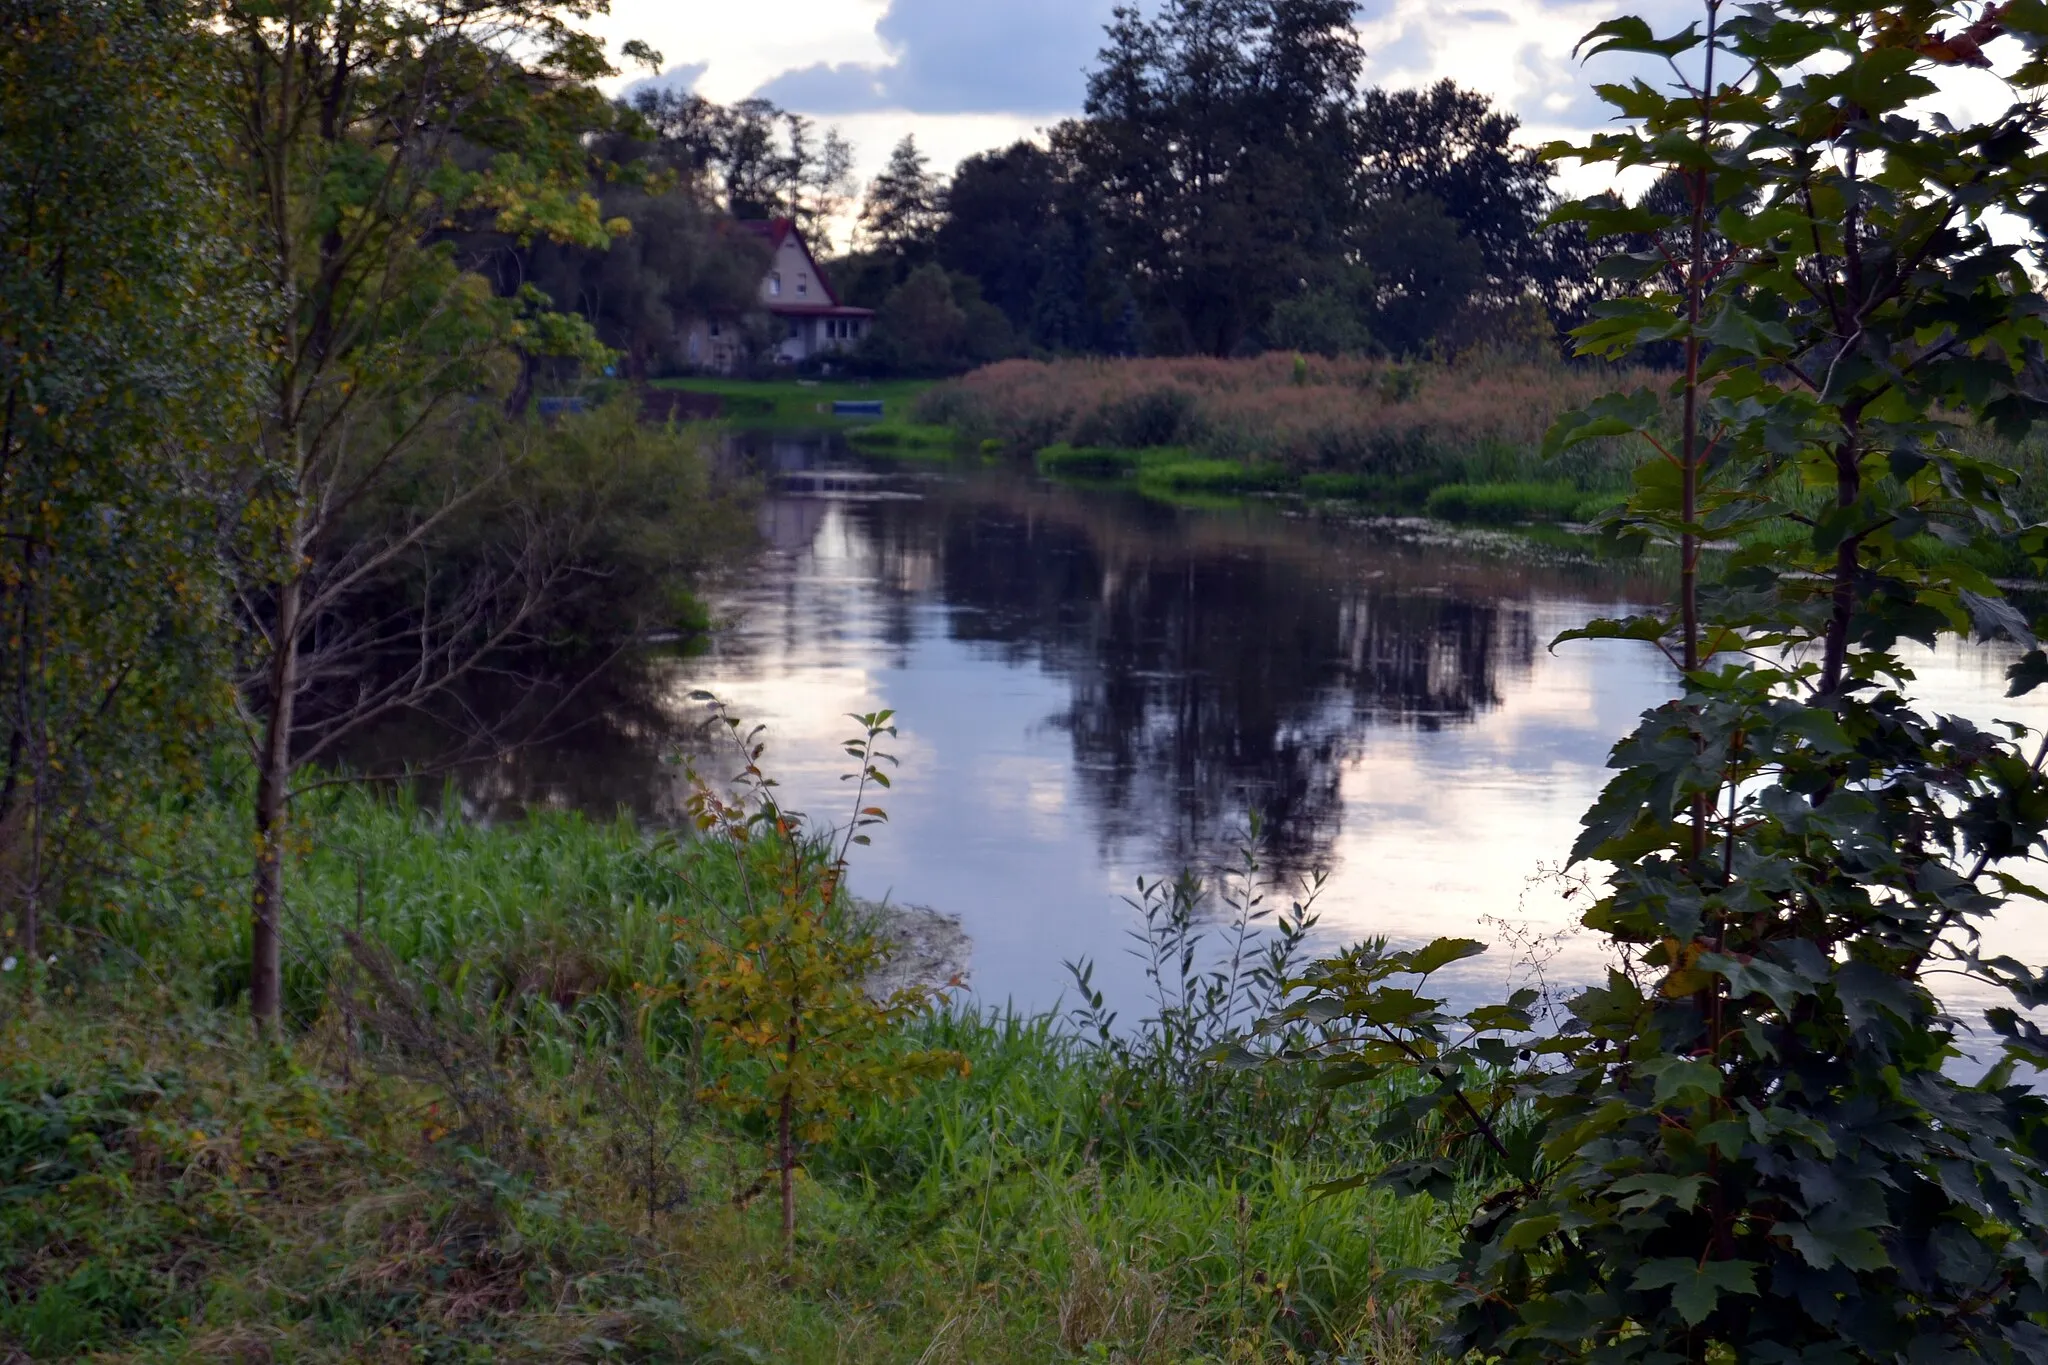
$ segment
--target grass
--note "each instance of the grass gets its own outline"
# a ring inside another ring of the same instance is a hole
[[[1618,441],[1590,442],[1550,465],[1536,453],[1554,417],[1618,386],[1628,387],[1655,377],[1479,356],[1451,365],[1310,359],[1298,371],[1290,354],[1248,359],[1085,359],[1003,362],[930,389],[917,400],[918,419],[953,426],[970,440],[993,439],[1014,450],[1187,448],[1196,459],[1283,465],[1296,479],[1312,475],[1351,475],[1382,482],[1424,475],[1432,483],[1561,480],[1589,489],[1622,486],[1635,455]]]
[[[848,426],[845,433],[848,443],[857,449],[867,453],[909,458],[951,457],[957,451],[958,439],[952,429],[944,426],[885,419],[881,421]]]
[[[1061,442],[1039,450],[1033,459],[1042,472],[1055,477],[1074,479],[1118,478],[1137,473],[1146,452],[1099,446],[1075,446]],[[1185,449],[1175,452],[1185,456]]]
[[[867,1102],[808,1159],[795,1262],[782,1264],[772,1200],[759,1198],[763,1132],[697,1105],[697,1086],[745,1060],[690,1052],[687,1012],[657,1001],[742,898],[742,865],[727,848],[557,814],[495,828],[347,790],[305,804],[290,884],[292,1035],[277,1049],[251,1048],[241,1019],[240,822],[223,799],[169,804],[132,832],[131,873],[73,915],[39,1006],[24,1011],[13,988],[0,1000],[0,1338],[43,1360],[91,1352],[98,1361],[582,1360],[839,1362],[1284,1361],[1335,1353],[1394,1364],[1421,1357],[1428,1316],[1388,1275],[1437,1257],[1456,1225],[1452,1210],[1367,1189],[1320,1197],[1314,1186],[1378,1159],[1365,1129],[1384,1097],[1323,1103],[1298,1072],[1221,1073],[1175,1061],[1139,1036],[1115,1048],[1057,1019],[926,1012],[899,1041],[957,1049],[972,1065],[895,1102]],[[389,947],[398,987],[350,971],[345,932]]]
[[[1589,493],[1568,483],[1519,482],[1513,483],[1444,485],[1429,492],[1423,504],[1426,515],[1448,521],[1497,525],[1539,521],[1563,522],[1589,520],[1621,501],[1620,493]]]
[[[735,426],[791,428],[850,424],[864,419],[834,417],[829,408],[834,400],[882,401],[885,421],[907,416],[918,397],[931,386],[928,380],[751,380],[706,376],[653,381],[654,388],[716,395],[723,401],[723,420]]]
[[[1283,492],[1470,521],[1566,520],[1624,486],[1632,460],[1617,441],[1593,442],[1552,463],[1536,454],[1543,432],[1557,414],[1630,377],[1483,357],[1456,366],[1311,360],[1297,368],[1291,355],[1243,359],[1007,361],[928,390],[916,403],[917,418],[957,430],[962,440],[1033,452],[1041,472],[1067,479],[1134,479],[1139,490],[1162,500],[1220,506],[1247,494]]]

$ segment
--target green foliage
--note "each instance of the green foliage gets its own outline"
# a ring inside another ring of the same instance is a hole
[[[1371,352],[1374,338],[1365,320],[1371,297],[1370,278],[1312,288],[1276,303],[1262,330],[1265,343],[1274,348],[1330,357]],[[1307,384],[1305,356],[1294,372],[1296,384]]]
[[[1452,1015],[1427,980],[1480,945],[1448,940],[1404,955],[1364,949],[1319,966],[1271,1026],[1326,1025],[1328,1037],[1291,1048],[1339,1087],[1419,1066],[1433,1088],[1412,1107],[1445,1127],[1447,1151],[1485,1147],[1503,1176],[1437,1277],[1449,1297],[1448,1348],[1505,1361],[2034,1360],[2048,1342],[2048,1101],[2020,1075],[2048,1063],[2041,1032],[2022,1012],[2048,998],[2031,968],[1979,953],[1976,926],[2040,899],[2008,870],[2048,833],[2047,742],[1917,710],[1896,644],[1955,633],[2002,634],[2034,644],[2025,616],[1968,564],[1913,553],[1923,533],[1979,544],[2012,526],[2004,468],[1957,448],[1960,422],[2020,432],[2039,411],[2028,366],[2048,336],[2048,309],[1993,220],[2031,212],[2048,118],[2031,97],[1961,122],[1913,112],[1941,67],[1980,60],[1981,44],[2006,33],[2029,58],[2015,85],[2038,84],[2048,29],[2035,12],[1940,4],[1901,11],[1853,0],[1753,8],[1662,36],[1634,17],[1595,28],[1587,48],[1678,60],[1683,88],[1603,87],[1630,126],[1559,154],[1674,171],[1687,192],[1679,205],[1593,199],[1567,210],[1595,232],[1652,240],[1605,267],[1635,292],[1597,308],[1579,344],[1599,356],[1670,342],[1684,365],[1670,395],[1618,394],[1558,423],[1550,447],[1634,433],[1650,448],[1612,533],[1674,552],[1681,580],[1672,608],[1568,632],[1561,639],[1653,641],[1676,665],[1679,692],[1615,746],[1611,777],[1573,851],[1615,869],[1584,917],[1613,944],[1615,968],[1540,1029],[1532,996]],[[1384,1172],[1396,1188],[1441,1191],[1452,1173],[1435,1153]],[[1943,976],[2009,1001],[1972,1020],[1934,995]],[[2015,694],[2048,679],[2037,648],[2012,673]],[[1752,536],[1707,579],[1704,543]],[[1783,494],[1789,478],[1820,495],[1812,504]]]
[[[1504,483],[1500,484],[1449,484],[1430,491],[1423,505],[1427,515],[1453,521],[1500,524],[1528,521],[1565,521],[1583,518],[1589,507],[1598,511],[1610,501],[1596,495],[1590,499],[1585,492],[1568,483]]]
[[[891,1034],[931,1002],[930,990],[911,986],[878,1001],[866,984],[887,951],[867,929],[846,921],[840,890],[850,846],[870,841],[864,830],[887,819],[881,808],[864,804],[870,789],[890,785],[882,766],[896,760],[876,747],[881,738],[896,734],[888,710],[854,718],[863,732],[843,747],[856,764],[854,809],[834,852],[807,835],[799,818],[783,810],[759,761],[765,747],[758,728],[743,735],[737,717],[717,717],[743,761],[737,794],[724,797],[699,780],[691,799],[698,831],[732,850],[746,905],[725,934],[716,935],[701,949],[689,1005],[713,1042],[741,1061],[708,1084],[704,1098],[730,1111],[759,1111],[774,1124],[773,1163],[781,1184],[784,1257],[793,1255],[796,1224],[794,1178],[803,1150],[824,1141],[864,1097],[902,1097],[919,1078],[967,1064],[958,1053],[891,1047]],[[757,887],[753,874],[765,862],[765,876]]]
[[[219,166],[224,129],[207,97],[220,75],[194,9],[100,0],[9,6],[0,17],[0,618],[0,764],[0,907],[18,911],[11,951],[36,958],[41,916],[85,895],[106,861],[104,845],[128,804],[155,784],[193,779],[213,728],[232,707],[220,620],[224,588],[217,530],[233,520],[234,440],[252,394],[251,329],[266,304],[240,270],[241,225],[232,216]]]
[[[861,365],[891,374],[953,374],[1015,353],[1015,339],[1003,314],[980,297],[979,285],[970,277],[951,274],[933,262],[916,267],[883,299],[872,328],[862,339],[855,358]]]
[[[1183,460],[1148,464],[1140,470],[1140,486],[1175,493],[1235,493],[1277,490],[1291,481],[1285,467],[1272,464],[1243,464],[1226,460]]]
[[[958,441],[951,429],[940,425],[885,420],[851,427],[846,432],[848,443],[857,449],[870,452],[904,455],[952,454]]]

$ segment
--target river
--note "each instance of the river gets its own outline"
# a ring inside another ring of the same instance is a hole
[[[1549,643],[1560,630],[1661,597],[1666,586],[1646,569],[1595,563],[1574,548],[1265,502],[1209,509],[1166,506],[1121,490],[1053,485],[1013,466],[869,462],[824,433],[751,437],[750,455],[769,477],[759,558],[710,594],[719,629],[706,653],[640,660],[631,687],[593,690],[564,734],[466,781],[465,796],[484,815],[542,803],[672,822],[685,792],[673,754],[695,750],[706,773],[730,772],[726,756],[701,753],[702,690],[768,731],[766,763],[788,804],[835,823],[850,811],[843,741],[857,712],[896,711],[894,786],[877,799],[890,818],[854,856],[854,891],[956,914],[973,942],[971,984],[981,1002],[1039,1009],[1072,997],[1066,963],[1086,957],[1125,1014],[1143,1013],[1140,967],[1128,953],[1135,879],[1228,862],[1258,810],[1277,903],[1306,875],[1322,870],[1320,944],[1380,934],[1403,944],[1454,933],[1504,944],[1466,969],[1458,994],[1481,993],[1521,971],[1533,938],[1552,982],[1586,979],[1601,969],[1598,941],[1572,930],[1585,896],[1560,867],[1616,738],[1672,687],[1668,664],[1640,643]],[[2002,699],[2009,648],[1958,643],[1914,657],[1922,699],[1941,709],[2048,725],[2048,701]],[[2048,961],[2048,919],[2000,925],[1997,948]]]

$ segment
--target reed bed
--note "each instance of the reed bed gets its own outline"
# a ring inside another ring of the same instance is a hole
[[[1293,475],[1341,474],[1394,482],[1421,475],[1430,483],[1515,481],[1567,482],[1586,490],[1618,487],[1635,454],[1618,443],[1593,443],[1554,463],[1540,457],[1542,436],[1557,415],[1614,389],[1654,382],[1655,375],[1602,368],[1570,368],[1481,356],[1453,366],[1270,355],[1246,359],[1084,359],[1002,362],[933,389],[918,400],[919,419],[953,426],[976,440],[995,440],[1026,454],[1049,447],[1134,449],[1185,446],[1198,458],[1283,467]]]

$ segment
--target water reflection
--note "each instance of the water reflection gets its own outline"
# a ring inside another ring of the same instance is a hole
[[[706,686],[769,725],[788,790],[820,810],[831,810],[842,713],[887,704],[902,713],[904,774],[892,801],[893,826],[856,874],[856,886],[963,912],[978,943],[976,980],[985,993],[1046,1003],[1061,984],[1061,959],[1094,955],[1116,976],[1126,918],[1116,897],[1136,875],[1224,862],[1254,809],[1264,817],[1270,861],[1283,876],[1326,867],[1336,872],[1326,910],[1340,934],[1385,918],[1364,903],[1402,878],[1378,866],[1381,833],[1420,816],[1432,831],[1400,860],[1412,872],[1453,827],[1430,800],[1476,790],[1519,758],[1498,753],[1498,739],[1463,742],[1476,724],[1547,692],[1536,679],[1561,667],[1542,648],[1555,631],[1601,609],[1653,594],[1657,585],[1510,539],[1495,547],[1446,542],[1417,527],[1373,527],[1266,506],[1220,510],[1177,509],[1113,491],[1060,488],[1004,468],[924,474],[852,469],[840,453],[788,439],[760,451],[760,464],[787,474],[760,513],[769,550],[753,577],[719,594],[730,623],[708,657],[676,671],[676,690]],[[1547,765],[1562,745],[1574,776],[1596,782],[1600,757],[1618,729],[1612,707],[1585,709],[1589,683],[1576,681],[1572,724],[1518,737],[1528,760]],[[1503,843],[1461,864],[1485,872],[1486,890],[1455,895],[1464,916],[1512,909],[1521,872],[1483,871]],[[1568,826],[1544,832],[1544,856],[1556,857],[1592,787],[1579,782],[1558,804]],[[1411,749],[1428,758],[1463,752],[1454,771],[1395,757]],[[1542,791],[1525,773],[1507,794],[1519,801]],[[1509,820],[1532,831],[1545,823],[1519,808]]]
[[[1204,510],[1168,507],[1115,491],[1054,486],[1016,470],[872,466],[815,439],[782,438],[741,453],[775,476],[760,511],[764,550],[713,595],[724,628],[700,658],[643,657],[561,710],[573,728],[465,780],[464,797],[489,814],[543,802],[668,821],[680,810],[680,775],[664,754],[701,744],[691,690],[707,688],[771,730],[768,761],[793,805],[843,819],[846,713],[888,706],[900,712],[900,779],[885,800],[892,819],[854,868],[854,889],[959,912],[974,941],[974,982],[985,999],[1051,1005],[1065,983],[1064,960],[1095,957],[1101,979],[1135,1008],[1137,969],[1123,953],[1132,878],[1224,861],[1253,808],[1264,814],[1273,861],[1282,875],[1327,868],[1326,938],[1496,936],[1495,918],[1546,932],[1574,924],[1579,901],[1555,871],[1602,780],[1608,746],[1671,687],[1667,666],[1646,646],[1607,643],[1546,648],[1559,630],[1663,593],[1663,584],[1512,538],[1477,544],[1414,527],[1366,525],[1269,506]],[[2041,722],[2048,704],[2003,706],[1995,655],[1959,647],[1923,659],[1921,694],[1935,707]],[[1597,943],[1587,935],[1565,942],[1549,970],[1563,980],[1597,971]],[[2020,923],[2000,927],[2001,947],[2041,961],[2048,934]],[[1507,953],[1471,967],[1465,989],[1488,989],[1511,968]]]

